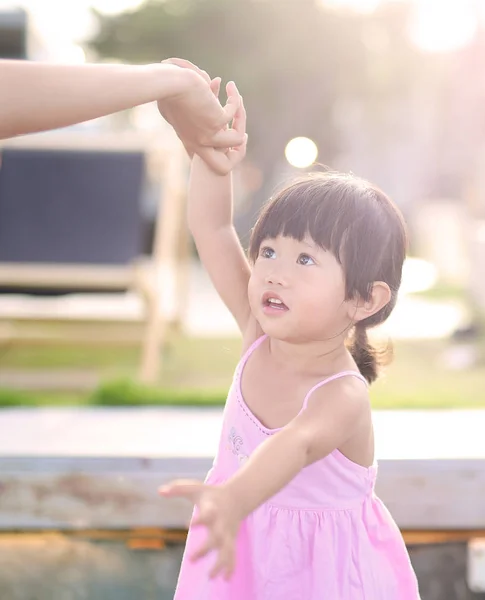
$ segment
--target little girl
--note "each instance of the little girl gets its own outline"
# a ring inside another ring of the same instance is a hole
[[[186,497],[196,504],[175,596],[177,600],[419,600],[418,585],[401,535],[390,514],[374,492],[377,471],[368,387],[377,377],[376,355],[367,339],[367,329],[385,321],[395,306],[406,248],[406,231],[400,212],[382,191],[368,182],[346,174],[315,174],[304,176],[277,193],[264,208],[252,232],[248,263],[232,225],[232,175],[217,175],[196,155],[193,160],[189,193],[188,221],[202,261],[216,288],[237,321],[243,336],[243,356],[236,370],[226,404],[218,454],[205,483],[183,480],[160,489],[161,495]],[[245,145],[220,154],[229,171],[245,155]],[[244,135],[246,118],[242,99],[232,127]],[[238,95],[234,84],[229,84],[228,93]]]

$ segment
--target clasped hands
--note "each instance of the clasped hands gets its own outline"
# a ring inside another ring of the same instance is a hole
[[[205,72],[187,60],[173,58],[162,62],[186,70],[187,82],[182,92],[158,103],[159,112],[173,127],[191,157],[195,154],[199,155],[213,171],[220,175],[228,174],[245,156],[247,140],[246,129],[246,116],[242,98],[234,82],[227,83],[226,90],[228,99],[224,107],[218,100],[221,82],[219,76],[213,79]]]

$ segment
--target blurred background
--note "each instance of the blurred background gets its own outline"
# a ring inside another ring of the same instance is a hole
[[[481,0],[33,0],[0,3],[0,57],[69,63],[96,62],[152,63],[174,56],[188,59],[224,81],[235,80],[244,98],[248,114],[249,152],[236,177],[236,226],[244,246],[260,207],[278,185],[304,170],[328,168],[353,172],[380,185],[403,210],[410,232],[410,251],[398,304],[389,321],[373,333],[378,342],[393,342],[395,360],[371,390],[374,409],[394,413],[396,428],[404,411],[435,411],[437,424],[443,409],[474,410],[470,424],[485,404],[485,3]],[[1,142],[0,197],[0,406],[7,408],[48,407],[42,441],[34,424],[22,441],[23,422],[14,410],[3,422],[0,449],[6,455],[34,454],[40,446],[50,456],[78,443],[77,455],[93,454],[91,444],[114,454],[126,441],[107,431],[76,436],[76,423],[83,423],[78,411],[67,425],[56,409],[90,407],[222,407],[241,346],[235,325],[200,266],[185,227],[183,213],[188,163],[171,131],[152,104],[56,132]],[[478,438],[465,428],[453,433],[468,458],[477,447]],[[415,457],[437,458],[436,443],[424,436],[414,450]],[[406,458],[410,446],[404,441],[393,457]],[[382,433],[382,456],[392,435]],[[472,598],[459,592],[446,598]],[[448,432],[437,445],[446,448]]]
[[[485,4],[479,1],[305,0],[277,2],[168,0],[164,1],[106,0],[24,2],[0,2],[1,56],[67,62],[97,61],[147,63],[178,55],[193,61],[214,76],[235,80],[246,100],[250,141],[248,157],[237,177],[237,227],[244,245],[259,208],[276,186],[315,162],[334,169],[349,170],[380,185],[396,201],[405,215],[412,236],[400,304],[381,334],[393,337],[398,360],[375,390],[376,407],[474,405],[482,403],[483,371],[479,366],[483,358],[479,337],[485,297],[483,273],[485,250],[485,190],[483,177],[485,110]],[[46,385],[37,368],[58,369],[56,388],[96,388],[101,382],[130,379],[137,367],[138,347],[85,349],[28,344],[28,317],[55,315],[56,327],[63,321],[117,320],[125,327],[143,319],[143,304],[132,289],[113,295],[80,295],[81,285],[78,294],[39,300],[42,289],[35,290],[37,297],[0,296],[0,316],[4,325],[0,385],[12,389]],[[231,344],[237,330],[196,263],[192,250],[176,249],[177,274],[191,270],[165,303],[179,334],[162,345],[162,372],[157,380],[164,388],[181,387],[226,389],[237,354]],[[152,254],[156,217],[163,200],[164,177],[146,177],[146,169],[125,204],[140,203],[137,231],[124,232],[130,238],[131,250],[112,251],[111,264]],[[63,144],[75,145],[113,132],[157,136],[171,149],[174,142],[153,106],[146,106],[64,131]],[[67,261],[62,244],[46,253],[46,233],[31,241],[31,250],[12,249],[6,240],[0,262]],[[101,247],[87,256],[73,256],[70,262],[106,263]],[[87,227],[78,237],[80,246],[103,245]],[[48,203],[60,229],[68,231],[52,198]],[[30,209],[27,199],[16,217],[22,222]],[[6,389],[0,394],[0,403],[16,402]],[[4,228],[18,239],[17,231],[3,216]],[[229,338],[227,355],[215,337]],[[220,359],[206,361],[207,351],[223,353]],[[183,165],[178,180],[182,189],[187,165]],[[42,397],[29,394],[28,402],[43,402]],[[186,233],[182,230],[176,235],[186,247]],[[95,401],[84,393],[75,402]],[[53,402],[52,390],[48,390],[47,402]]]

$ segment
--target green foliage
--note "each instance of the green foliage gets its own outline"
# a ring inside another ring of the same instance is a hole
[[[35,405],[35,396],[31,394],[25,392],[13,390],[5,389],[0,389],[0,407],[9,407],[26,406],[30,406]]]
[[[81,406],[90,404],[90,399],[85,395],[73,393],[60,393],[29,391],[23,391],[0,388],[0,408],[30,407],[53,406]]]
[[[182,389],[178,388],[172,389],[167,389],[159,387],[152,387],[140,385],[129,379],[120,379],[103,383],[93,394],[90,399],[90,404],[104,406],[161,406],[165,405],[188,406],[220,406],[224,404],[228,392],[220,390],[202,389]]]

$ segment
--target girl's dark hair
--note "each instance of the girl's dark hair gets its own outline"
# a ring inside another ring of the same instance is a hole
[[[388,304],[372,316],[356,324],[354,328],[351,351],[360,371],[370,384],[377,378],[379,365],[378,352],[370,344],[367,337],[367,329],[385,321],[393,310],[401,282],[403,265],[407,248],[407,237],[404,219],[395,204],[379,188],[364,180],[349,174],[328,172],[309,174],[293,182],[280,191],[264,206],[252,232],[249,248],[249,259],[254,262],[258,255],[262,241],[280,235],[292,237],[301,241],[307,234],[318,244],[333,254],[344,269],[347,300],[358,297],[366,301],[370,298],[373,282],[380,281],[387,283],[391,291],[391,298]]]

